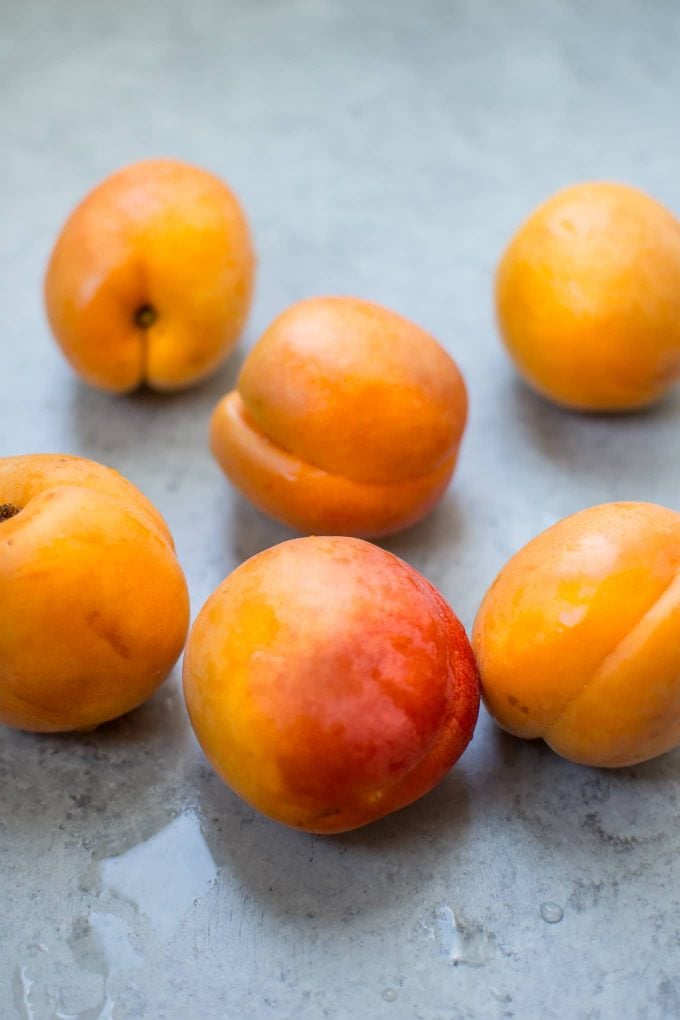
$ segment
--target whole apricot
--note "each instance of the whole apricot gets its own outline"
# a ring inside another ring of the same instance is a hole
[[[185,657],[184,688],[190,717],[200,743],[217,772],[244,800],[275,820],[306,831],[330,834],[358,827],[409,804],[431,789],[456,762],[471,738],[479,709],[478,681],[473,655],[462,625],[436,589],[405,562],[366,542],[345,537],[297,538],[264,551],[236,569],[207,601],[192,628]]]
[[[502,338],[522,377],[539,393],[565,407],[586,411],[624,411],[655,403],[680,376],[680,223],[670,211],[641,191],[622,184],[597,182],[574,185],[557,193],[533,213],[514,236],[501,259],[496,278],[497,315]]]
[[[482,602],[474,627],[473,643],[481,675],[482,693],[487,707],[503,728],[522,738],[543,738],[557,753],[575,762],[609,767],[630,765],[657,756],[680,744],[680,513],[653,504],[625,502],[599,505],[567,517],[532,540],[504,566]]]
[[[220,401],[212,417],[211,442],[216,459],[235,486],[257,506],[275,518],[303,532],[374,536],[390,533],[418,521],[440,499],[453,473],[467,416],[466,386],[454,361],[430,335],[397,314],[369,302],[351,298],[323,297],[305,300],[288,309],[272,323],[245,360],[236,389]]]
[[[156,390],[174,390],[187,387],[213,372],[234,346],[245,323],[253,289],[254,257],[247,221],[235,196],[221,180],[204,170],[170,159],[154,159],[133,164],[107,178],[86,197],[67,220],[52,252],[45,279],[46,308],[53,334],[76,372],[90,385],[115,393],[129,392],[145,384]]]
[[[188,598],[185,579],[174,553],[172,538],[160,514],[136,488],[115,471],[89,460],[57,455],[33,455],[0,459],[0,724],[36,731],[60,731],[91,728],[126,712],[144,702],[165,679],[182,650],[188,627]]]

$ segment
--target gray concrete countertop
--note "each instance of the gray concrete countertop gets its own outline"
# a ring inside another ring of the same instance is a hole
[[[79,385],[48,336],[41,305],[42,268],[61,222],[83,193],[113,169],[144,156],[170,154],[204,165],[230,180],[249,211],[260,259],[257,297],[241,351],[290,302],[316,292],[350,293],[375,299],[411,317],[442,340],[459,361],[470,387],[471,419],[455,484],[437,511],[421,525],[385,544],[436,582],[469,628],[485,588],[507,556],[547,524],[586,505],[622,497],[678,505],[680,402],[676,395],[652,413],[615,419],[568,416],[539,401],[517,383],[495,337],[490,297],[492,270],[506,237],[537,202],[565,183],[591,177],[630,180],[680,211],[680,9],[674,3],[438,0],[114,0],[0,0],[1,260],[0,455],[50,450],[82,454],[115,466],[143,488],[168,517],[190,583],[194,614],[223,576],[246,557],[288,536],[233,494],[208,454],[208,412],[234,379],[242,353],[207,384],[182,396],[112,399]],[[472,747],[441,787],[410,809],[345,837],[315,838],[275,826],[239,802],[211,772],[189,730],[175,675],[148,706],[87,736],[46,737],[0,732],[0,1016],[5,1020],[222,1020],[260,1018],[638,1020],[680,1017],[680,753],[615,773],[572,766],[543,747],[505,738],[483,714]]]

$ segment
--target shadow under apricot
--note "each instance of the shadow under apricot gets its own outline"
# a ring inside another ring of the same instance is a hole
[[[486,769],[481,770],[476,785],[475,809],[518,832],[518,840],[528,840],[555,857],[555,868],[571,866],[580,857],[589,869],[613,866],[611,860],[603,858],[598,862],[597,854],[604,851],[618,853],[635,851],[641,859],[665,843],[678,842],[673,825],[658,825],[670,817],[680,775],[680,749],[631,767],[608,769],[574,763],[556,753],[542,739],[528,740],[514,737],[494,725],[485,734]],[[651,808],[650,797],[656,797],[659,804]]]
[[[388,536],[376,540],[381,547],[412,564],[419,570],[418,562],[433,559],[440,561],[442,557],[446,558],[454,547],[464,541],[466,520],[464,510],[458,494],[455,490],[449,489],[441,500],[424,518],[407,528]]]
[[[143,841],[167,824],[169,817],[183,809],[185,758],[195,750],[175,674],[150,700],[135,710],[86,733],[39,734],[0,728],[0,803],[10,831],[21,832],[24,838],[30,833],[42,834],[58,826],[66,835],[62,838],[80,841],[97,856],[121,854],[133,842]]]
[[[468,824],[470,792],[465,774],[450,773],[437,788],[410,806],[362,828],[333,836],[318,836],[293,830],[267,819],[244,803],[215,776],[202,771],[196,784],[203,835],[215,861],[236,878],[270,915],[314,919],[317,924],[332,925],[356,913],[383,911],[417,889],[455,853],[456,843],[464,838]]]
[[[292,539],[302,537],[302,534],[271,518],[259,510],[225,479],[225,504],[231,500],[231,514],[225,505],[225,518],[227,522],[224,547],[225,562],[231,569],[253,556],[277,544]]]
[[[156,463],[173,455],[175,447],[181,456],[187,454],[187,442],[193,439],[207,445],[210,416],[218,401],[235,386],[246,352],[238,350],[209,378],[185,390],[163,393],[144,386],[131,394],[115,395],[99,391],[74,378],[68,401],[73,442],[71,452],[106,461],[131,450],[136,456],[141,452],[153,455]]]
[[[463,510],[456,493],[447,493],[440,503],[423,519],[410,527],[392,535],[368,540],[412,564],[418,569],[425,569],[418,564],[431,559],[439,560],[447,555],[455,544],[464,540],[465,519]],[[225,494],[225,518],[229,521],[225,536],[225,559],[232,567],[276,544],[292,539],[303,537],[303,533],[290,528],[261,512],[235,489],[230,487]],[[230,515],[227,504],[230,499],[232,503]]]
[[[562,467],[576,478],[620,474],[625,478],[633,463],[637,469],[643,468],[652,475],[668,462],[665,444],[658,444],[658,430],[664,426],[673,428],[680,413],[680,392],[669,393],[663,400],[649,408],[623,413],[583,413],[561,408],[536,394],[520,380],[514,378],[506,391],[505,419],[518,425],[522,437],[544,460]]]

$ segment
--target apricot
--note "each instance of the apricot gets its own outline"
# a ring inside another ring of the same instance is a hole
[[[75,371],[88,383],[103,390],[121,394],[145,385],[163,391],[187,387],[212,373],[235,345],[249,311],[254,275],[254,258],[248,225],[236,197],[221,180],[201,169],[168,158],[136,163],[112,175],[92,191],[68,218],[52,253],[45,279],[46,308],[53,334]]]
[[[655,403],[680,376],[680,223],[672,213],[643,192],[622,184],[595,182],[574,185],[557,193],[531,215],[512,239],[501,260],[496,279],[496,304],[501,336],[522,377],[539,393],[565,407],[586,411],[624,411]]]
[[[208,600],[192,627],[184,662],[184,689],[191,722],[207,756],[223,780],[254,807],[275,820],[314,833],[335,833],[358,827],[409,804],[434,787],[458,759],[471,738],[479,709],[478,681],[473,655],[462,625],[436,589],[410,566],[366,541],[344,537],[292,539],[255,556],[233,571]]]
[[[136,488],[115,471],[86,459],[55,455],[33,455],[0,459],[0,723],[34,732],[93,728],[138,706],[163,682],[182,650],[188,627],[188,598],[185,580],[176,558],[172,538],[160,514]]]
[[[434,339],[417,326],[383,307],[353,298],[324,297],[305,300],[289,308],[271,324],[244,362],[236,390],[224,397],[213,413],[210,442],[216,459],[235,486],[259,508],[284,523],[305,532],[374,536],[392,532],[418,521],[440,499],[452,475],[466,421],[467,399],[464,381],[454,361]]]
[[[575,762],[608,767],[631,765],[661,754],[680,744],[680,513],[653,504],[624,502],[596,506],[567,517],[532,540],[505,565],[484,598],[474,625],[473,644],[481,674],[482,694],[489,710],[504,729],[522,738],[541,738],[559,754]]]

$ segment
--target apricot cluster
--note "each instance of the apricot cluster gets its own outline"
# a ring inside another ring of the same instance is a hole
[[[245,800],[275,820],[308,831],[331,834],[361,826],[417,799],[437,784],[462,754],[474,734],[481,694],[499,725],[519,737],[542,740],[571,761],[609,767],[638,763],[680,745],[680,513],[647,503],[611,503],[583,510],[537,536],[503,568],[478,609],[472,642],[443,596],[411,566],[365,540],[415,524],[441,500],[455,469],[469,411],[466,386],[456,363],[434,337],[393,311],[357,298],[326,296],[301,301],[279,315],[248,354],[234,389],[215,407],[210,428],[211,450],[227,477],[257,508],[310,536],[285,542],[244,562],[217,588],[196,617],[184,657],[184,689],[189,716],[202,747],[219,775]],[[74,456],[34,455],[0,459],[0,723],[33,731],[87,730],[141,705],[166,678],[184,648],[190,619],[187,587],[166,522],[140,491],[110,468]],[[233,192],[212,174],[173,160],[149,160],[116,173],[87,196],[65,224],[46,270],[45,297],[51,329],[73,368],[90,384],[113,393],[184,388],[211,374],[234,346],[247,318],[256,262],[247,220]],[[565,189],[538,209],[513,238],[500,263],[495,290],[500,333],[522,376],[541,394],[574,410],[623,411],[653,403],[680,375],[680,223],[651,197],[624,185],[593,183]]]

